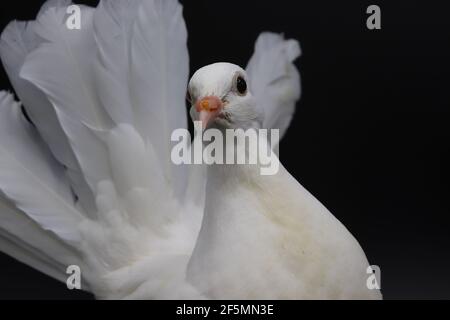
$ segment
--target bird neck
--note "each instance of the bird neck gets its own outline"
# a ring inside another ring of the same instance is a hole
[[[209,235],[213,234],[217,235],[221,234],[211,230],[227,230],[226,226],[230,227],[232,232],[223,234],[226,238],[234,232],[232,229],[235,224],[245,225],[246,223],[264,218],[259,207],[264,197],[270,197],[270,191],[271,187],[278,182],[280,174],[283,175],[284,169],[279,163],[278,158],[271,149],[267,139],[259,137],[258,141],[260,148],[268,152],[272,162],[277,162],[277,167],[273,165],[271,167],[267,166],[267,162],[262,160],[258,157],[256,163],[252,164],[250,162],[256,151],[247,143],[237,143],[234,145],[227,144],[225,148],[225,153],[235,152],[235,155],[245,154],[245,164],[212,164],[208,166],[207,172],[208,178],[207,177],[205,211],[203,223],[207,230]],[[277,171],[272,174],[263,174],[274,170],[276,167]]]
[[[197,242],[188,267],[188,279],[200,288],[207,290],[205,279],[219,272],[229,272],[236,267],[233,262],[239,259],[245,265],[250,267],[258,263],[265,254],[265,250],[273,241],[277,233],[275,224],[269,223],[270,219],[277,220],[276,216],[281,211],[270,207],[278,205],[277,199],[271,194],[273,190],[279,190],[279,181],[284,175],[284,168],[280,165],[280,170],[274,175],[261,175],[262,164],[258,162],[257,164],[216,164],[208,165],[204,215]],[[248,146],[237,144],[234,151],[244,148],[248,157],[252,151]],[[260,245],[254,246],[256,238]],[[235,270],[237,275],[243,270]],[[250,253],[248,248],[252,248]]]

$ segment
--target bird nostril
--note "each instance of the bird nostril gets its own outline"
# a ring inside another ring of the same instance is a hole
[[[202,109],[208,110],[209,108],[209,101],[205,99],[206,100],[202,100],[200,104]]]
[[[196,103],[196,108],[199,113],[201,110],[208,111],[215,111],[221,107],[222,105],[222,101],[218,98],[214,96],[207,96],[202,99]]]

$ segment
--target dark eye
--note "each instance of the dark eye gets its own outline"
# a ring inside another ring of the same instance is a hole
[[[247,84],[244,78],[240,76],[238,76],[236,80],[236,88],[238,92],[240,95],[244,95],[246,93],[247,89]]]

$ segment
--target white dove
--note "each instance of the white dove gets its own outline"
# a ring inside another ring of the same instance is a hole
[[[62,282],[67,280],[66,268],[71,265],[80,266],[83,287],[100,299],[380,299],[380,290],[371,290],[366,286],[368,262],[359,244],[338,220],[311,195],[281,166],[277,174],[264,176],[259,173],[260,165],[176,165],[170,160],[172,131],[188,126],[184,101],[188,77],[187,35],[180,4],[175,0],[102,0],[97,8],[81,6],[81,28],[72,30],[65,23],[68,0],[46,1],[35,22],[10,22],[1,37],[0,56],[11,81],[24,107],[5,91],[0,94],[0,250]],[[283,134],[289,125],[300,93],[300,78],[293,62],[300,54],[298,42],[270,33],[262,33],[257,40],[254,54],[245,70],[233,64],[217,63],[202,68],[194,74],[188,85],[193,120],[201,120],[204,126],[218,130],[276,128]],[[234,148],[250,152],[245,145],[237,144]]]

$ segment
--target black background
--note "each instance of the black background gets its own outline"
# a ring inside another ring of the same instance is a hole
[[[450,190],[449,102],[450,12],[444,1],[286,1],[186,0],[184,13],[189,33],[189,47],[192,71],[211,62],[226,61],[245,66],[253,50],[253,44],[259,32],[267,30],[281,32],[300,41],[304,53],[297,63],[301,73],[303,95],[293,122],[280,148],[281,160],[290,172],[327,207],[357,238],[371,263],[381,266],[381,284],[384,298],[450,298],[450,206],[448,201]],[[65,286],[4,255],[0,255],[0,298],[90,298],[87,293],[70,291]],[[0,30],[12,19],[26,20],[33,19],[43,1],[2,1],[0,5]],[[382,14],[382,29],[371,31],[366,28],[366,8],[371,4],[379,4]],[[12,89],[2,68],[0,74],[0,89]],[[95,4],[95,0],[75,2]]]

